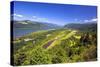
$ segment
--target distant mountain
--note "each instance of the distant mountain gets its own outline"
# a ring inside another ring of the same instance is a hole
[[[93,22],[89,23],[74,23],[66,24],[64,27],[64,28],[75,29],[83,31],[97,31],[97,23],[96,22]]]
[[[59,28],[61,27],[55,24],[48,23],[42,22],[32,21],[28,20],[24,20],[22,21],[12,21],[14,29],[15,28],[19,28],[26,29],[30,28],[33,29],[38,30],[51,29]]]

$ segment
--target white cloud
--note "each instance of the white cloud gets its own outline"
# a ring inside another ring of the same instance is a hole
[[[48,19],[46,18],[39,18],[40,21],[48,22]]]
[[[48,22],[48,19],[46,18],[34,16],[32,16],[32,19],[36,21],[39,21]]]
[[[93,22],[97,21],[97,18],[95,18],[88,20],[84,20],[84,22]]]
[[[95,19],[91,19],[91,21],[97,21],[97,18],[93,18]]]
[[[13,16],[22,18],[23,16],[24,15],[18,14],[13,14]]]
[[[44,18],[37,18],[40,20],[44,20],[44,21],[48,19]]]
[[[36,16],[32,16],[32,18],[38,18]]]
[[[84,22],[89,22],[89,20],[84,20]]]
[[[79,23],[83,21],[80,19],[75,18],[74,21],[74,22]]]

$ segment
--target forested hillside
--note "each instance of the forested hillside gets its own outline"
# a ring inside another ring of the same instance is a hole
[[[38,64],[48,64],[63,63],[76,62],[93,61],[97,60],[97,38],[96,33],[86,32],[77,30],[63,29],[55,29],[57,30],[52,30],[44,31],[34,32],[22,37],[18,38],[17,38],[13,41],[14,49],[14,65],[21,65]]]

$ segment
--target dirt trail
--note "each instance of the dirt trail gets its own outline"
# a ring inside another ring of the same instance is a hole
[[[43,46],[43,48],[46,48],[52,44],[55,40],[52,40],[50,41]]]
[[[68,39],[69,38],[77,32],[78,31],[73,31],[71,32],[63,38],[61,39]]]
[[[54,39],[45,44],[45,45],[42,47],[46,49],[47,48],[51,45],[52,45],[53,42],[56,41],[61,38],[61,39],[68,39],[69,38],[77,32],[78,31],[73,31],[71,32],[63,38],[62,38],[63,36],[59,38],[57,37]]]

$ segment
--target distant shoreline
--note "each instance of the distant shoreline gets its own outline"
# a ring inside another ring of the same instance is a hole
[[[34,30],[32,31],[32,29],[27,29],[27,30],[31,30],[31,32],[28,32],[24,34],[21,34],[21,35],[16,35],[16,32],[13,32],[13,37],[14,39],[19,38],[28,35],[28,34],[34,33],[34,32],[41,32],[41,31],[50,31],[50,30],[55,30],[55,29],[48,29],[48,30],[37,30],[35,31]],[[26,30],[26,29],[23,29],[21,28],[20,30],[22,30],[22,31],[20,32],[21,33],[21,32],[24,33],[22,32],[23,30]],[[15,36],[14,33],[15,33]],[[19,28],[18,28],[19,29]]]

